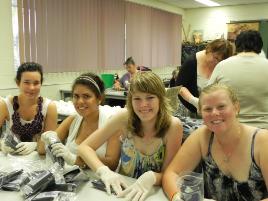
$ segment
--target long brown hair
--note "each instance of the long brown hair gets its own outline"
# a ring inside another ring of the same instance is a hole
[[[169,104],[169,100],[167,99],[166,94],[165,88],[163,83],[159,76],[152,72],[148,71],[149,72],[140,72],[136,73],[132,80],[131,78],[129,91],[127,99],[127,107],[129,115],[128,124],[128,130],[133,134],[138,136],[143,137],[141,122],[139,118],[135,113],[133,109],[132,100],[133,94],[136,92],[142,92],[152,94],[157,96],[159,100],[159,111],[158,111],[156,123],[155,122],[156,137],[163,137],[170,126],[171,122],[171,108]]]

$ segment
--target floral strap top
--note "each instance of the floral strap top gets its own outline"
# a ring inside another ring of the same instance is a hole
[[[121,164],[120,166],[119,173],[133,178],[137,178],[143,174],[144,173],[151,170],[155,172],[161,172],[162,166],[164,161],[165,153],[165,146],[162,140],[156,152],[151,155],[145,155],[135,148],[134,141],[132,137],[127,137],[121,140]]]

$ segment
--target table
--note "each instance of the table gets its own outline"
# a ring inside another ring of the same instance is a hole
[[[70,101],[72,98],[72,94],[71,90],[60,89],[59,92],[60,90],[60,96],[61,100],[66,101]]]
[[[105,90],[105,98],[108,99],[113,99],[122,100],[126,100],[127,98],[127,91],[118,91],[111,88],[109,88]]]
[[[0,169],[5,168],[3,167],[10,168],[10,166],[14,167],[19,164],[24,170],[26,167],[26,169],[30,167],[30,165],[35,164],[34,167],[35,165],[37,169],[45,166],[44,159],[45,158],[39,156],[37,152],[33,152],[33,153],[27,156],[6,156],[2,153],[0,151],[0,165],[1,163]],[[78,190],[76,198],[77,201],[109,201],[124,200],[124,198],[118,198],[112,195],[110,196],[105,192],[92,188],[91,185],[90,181],[81,186],[81,189]],[[23,201],[23,198],[19,192],[0,191],[0,193],[1,201]],[[162,190],[162,188],[156,187],[154,187],[155,193],[149,196],[146,200],[147,201],[168,201],[167,197],[165,195]],[[89,170],[88,172],[87,172],[90,178],[94,178],[95,177],[93,172]],[[129,182],[133,182],[136,180],[135,179],[127,177],[126,176],[126,180]],[[16,160],[18,164],[10,164]],[[28,161],[29,163],[27,168],[26,162],[25,163],[23,161]]]
[[[119,106],[123,108],[124,106],[125,108],[127,96],[127,91],[118,91],[111,88],[109,88],[105,90],[105,100],[104,104],[112,106]]]
[[[105,90],[105,104],[112,106],[119,106],[124,107],[126,103],[127,95],[127,91],[118,91],[111,88],[109,88]],[[61,100],[66,101],[70,101],[72,97],[71,92],[71,90],[61,89],[60,90],[60,94]]]

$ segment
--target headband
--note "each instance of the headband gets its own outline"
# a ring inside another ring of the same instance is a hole
[[[96,88],[98,91],[100,95],[101,93],[100,88],[99,87],[95,80],[90,77],[85,76],[81,76],[76,79],[78,80],[84,80],[88,81],[93,84]]]

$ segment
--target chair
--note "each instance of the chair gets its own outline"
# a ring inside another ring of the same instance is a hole
[[[166,95],[169,100],[170,100],[170,104],[174,113],[175,112],[179,109],[179,103],[178,94],[181,87],[182,86],[175,86],[177,87],[166,88]]]

